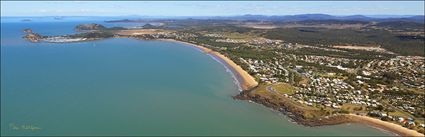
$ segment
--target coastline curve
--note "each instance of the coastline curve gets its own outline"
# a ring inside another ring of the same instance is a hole
[[[238,86],[240,91],[244,91],[249,90],[257,86],[258,84],[254,77],[252,77],[249,73],[244,70],[238,65],[232,61],[232,60],[220,53],[212,50],[208,48],[191,43],[177,40],[173,39],[159,39],[157,40],[164,41],[175,42],[184,44],[190,46],[194,47],[208,55],[221,64],[225,67],[228,72],[229,70],[232,76],[235,80],[236,81],[236,85]]]

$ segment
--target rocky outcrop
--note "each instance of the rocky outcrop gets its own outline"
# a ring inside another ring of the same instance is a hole
[[[76,26],[75,29],[77,31],[86,31],[95,30],[99,30],[106,29],[106,27],[103,27],[105,26],[98,24],[96,24],[92,23],[94,24],[81,24]]]
[[[23,32],[28,33],[32,33],[32,30],[30,29],[24,29]]]
[[[38,42],[43,39],[43,36],[40,35],[36,33],[32,33],[34,32],[30,29],[25,29],[22,31],[26,33],[26,34],[23,38],[31,42]]]
[[[294,104],[287,102],[281,102],[277,103],[266,97],[261,96],[257,94],[253,94],[249,93],[252,91],[244,91],[240,93],[240,94],[233,97],[234,99],[243,100],[250,100],[257,103],[261,104],[269,108],[271,108],[282,113],[286,115],[290,118],[295,122],[302,125],[307,126],[314,126],[333,125],[352,122],[354,121],[348,116],[343,114],[342,114],[327,116],[311,118],[307,118],[304,114],[304,111],[299,109],[298,107],[294,106]]]

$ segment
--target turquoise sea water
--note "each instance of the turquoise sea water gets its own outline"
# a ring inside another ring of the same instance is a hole
[[[237,87],[232,77],[221,64],[209,56],[191,47],[178,43],[159,41],[146,41],[130,39],[109,39],[91,42],[62,44],[30,43],[21,39],[23,28],[31,28],[36,32],[47,35],[56,35],[74,33],[73,26],[80,23],[90,21],[32,22],[21,22],[2,22],[1,27],[1,135],[304,135],[308,136],[315,135],[380,135],[392,135],[364,125],[353,124],[319,127],[305,127],[290,122],[288,118],[280,114],[260,105],[230,98],[239,92]],[[21,126],[41,128],[32,130]]]

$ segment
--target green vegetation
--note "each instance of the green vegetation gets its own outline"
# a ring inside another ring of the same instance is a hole
[[[255,96],[258,95],[262,98],[266,99],[269,103],[277,105],[280,104],[285,104],[285,105],[288,109],[293,110],[303,117],[305,119],[307,119],[320,118],[329,114],[331,114],[335,111],[328,109],[316,107],[311,107],[294,101],[290,99],[276,94],[272,92],[268,92],[266,88],[270,85],[265,84],[261,84],[263,85],[259,85],[254,91],[250,93],[251,96]]]
[[[302,49],[294,50],[289,50],[291,51],[285,50],[278,50],[281,52],[289,54],[302,55],[310,55],[325,56],[341,58],[356,59],[388,59],[396,56],[394,55],[388,54],[375,52],[371,51],[356,50],[352,50],[346,49],[339,51],[332,51],[320,49],[306,48],[300,48]]]
[[[280,92],[278,93],[292,95],[294,92],[295,88],[292,86],[286,83],[278,83],[280,84],[276,84],[271,86],[274,90]]]
[[[75,38],[90,38],[94,39],[103,38],[109,38],[114,36],[114,33],[111,31],[94,31],[92,32],[81,33],[77,34],[71,35],[68,37]]]
[[[266,32],[264,36],[267,38],[274,39],[284,40],[288,42],[297,43],[316,46],[325,45],[344,45],[348,44],[353,45],[382,45],[382,47],[393,52],[398,53],[404,55],[417,55],[424,56],[424,49],[425,51],[424,40],[419,39],[406,41],[401,39],[397,37],[398,35],[393,34],[387,31],[381,30],[365,30],[339,29],[333,29],[311,28],[287,28],[283,29],[273,29]]]
[[[350,104],[346,103],[347,104],[343,104],[341,107],[341,111],[342,110],[349,112],[367,112],[366,109],[366,107],[361,105]]]

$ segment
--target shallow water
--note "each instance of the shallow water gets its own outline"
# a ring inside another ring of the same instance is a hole
[[[16,22],[12,23],[2,22],[1,27],[1,135],[308,135],[333,135],[337,136],[348,135],[391,135],[365,125],[349,124],[311,128],[298,125],[290,122],[288,118],[278,113],[260,105],[243,101],[234,100],[230,97],[240,92],[232,77],[221,64],[209,56],[193,48],[177,43],[161,41],[146,41],[130,39],[109,39],[91,42],[62,44],[30,43],[22,40],[22,29],[29,28],[42,34],[51,35],[74,33],[73,26],[83,22],[67,22]],[[22,128],[23,125],[41,128],[33,130]]]

